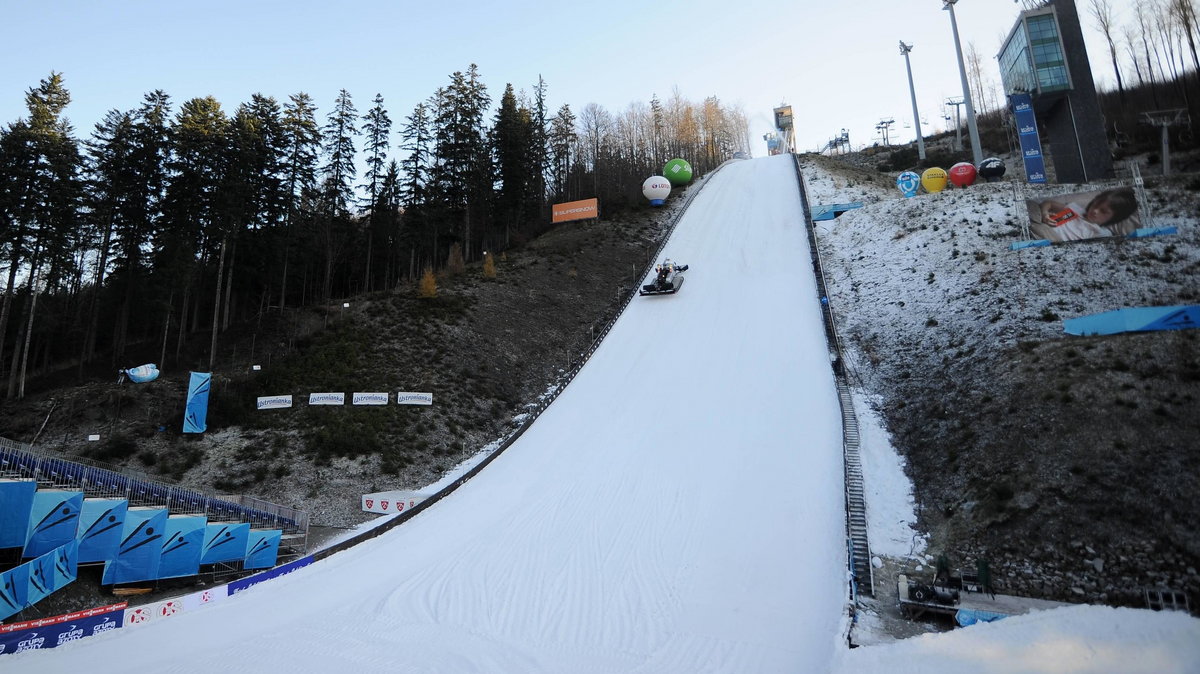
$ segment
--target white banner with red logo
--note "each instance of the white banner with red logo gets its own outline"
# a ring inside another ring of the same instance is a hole
[[[391,491],[368,494],[362,496],[361,505],[364,512],[380,514],[395,514],[411,509],[428,498],[428,494],[402,490]]]
[[[183,596],[125,609],[124,627],[140,626],[152,622],[172,617],[186,611],[193,611],[216,602],[226,597],[228,593],[227,586],[222,585]]]

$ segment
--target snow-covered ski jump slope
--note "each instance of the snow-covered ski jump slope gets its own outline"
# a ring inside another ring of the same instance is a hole
[[[711,177],[681,218],[663,254],[691,267],[677,295],[635,298],[578,376],[518,441],[467,484],[400,527],[360,545],[198,611],[7,661],[30,671],[276,672],[749,673],[830,671],[845,647],[846,579],[840,414],[826,348],[792,156],[732,162]]]

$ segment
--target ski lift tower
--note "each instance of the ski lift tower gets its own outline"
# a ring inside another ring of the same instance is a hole
[[[791,106],[784,103],[780,103],[782,104],[774,109],[775,126],[778,131],[778,136],[782,142],[781,152],[795,153],[794,131],[792,112]]]
[[[1169,141],[1169,127],[1177,125],[1190,125],[1190,117],[1185,109],[1169,109],[1171,110],[1151,111],[1141,113],[1144,123],[1160,127],[1161,131],[1161,150],[1162,176],[1171,176],[1171,167]]]

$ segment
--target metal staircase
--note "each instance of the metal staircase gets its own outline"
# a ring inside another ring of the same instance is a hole
[[[823,321],[842,414],[843,428],[844,486],[847,527],[847,543],[848,565],[855,579],[852,594],[862,592],[874,596],[874,582],[867,526],[865,492],[859,450],[860,434],[836,329],[835,319],[829,301],[808,200],[798,156],[793,154],[816,282],[822,309]]]

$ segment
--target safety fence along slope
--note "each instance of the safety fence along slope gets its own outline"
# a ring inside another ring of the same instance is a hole
[[[822,311],[823,321],[843,419],[843,446],[845,485],[845,502],[847,522],[847,538],[848,566],[853,578],[851,589],[852,598],[859,592],[874,596],[874,583],[867,524],[865,494],[859,449],[860,443],[859,429],[832,310],[827,290],[804,180],[798,155],[793,155],[795,169],[802,203],[812,262]]]

